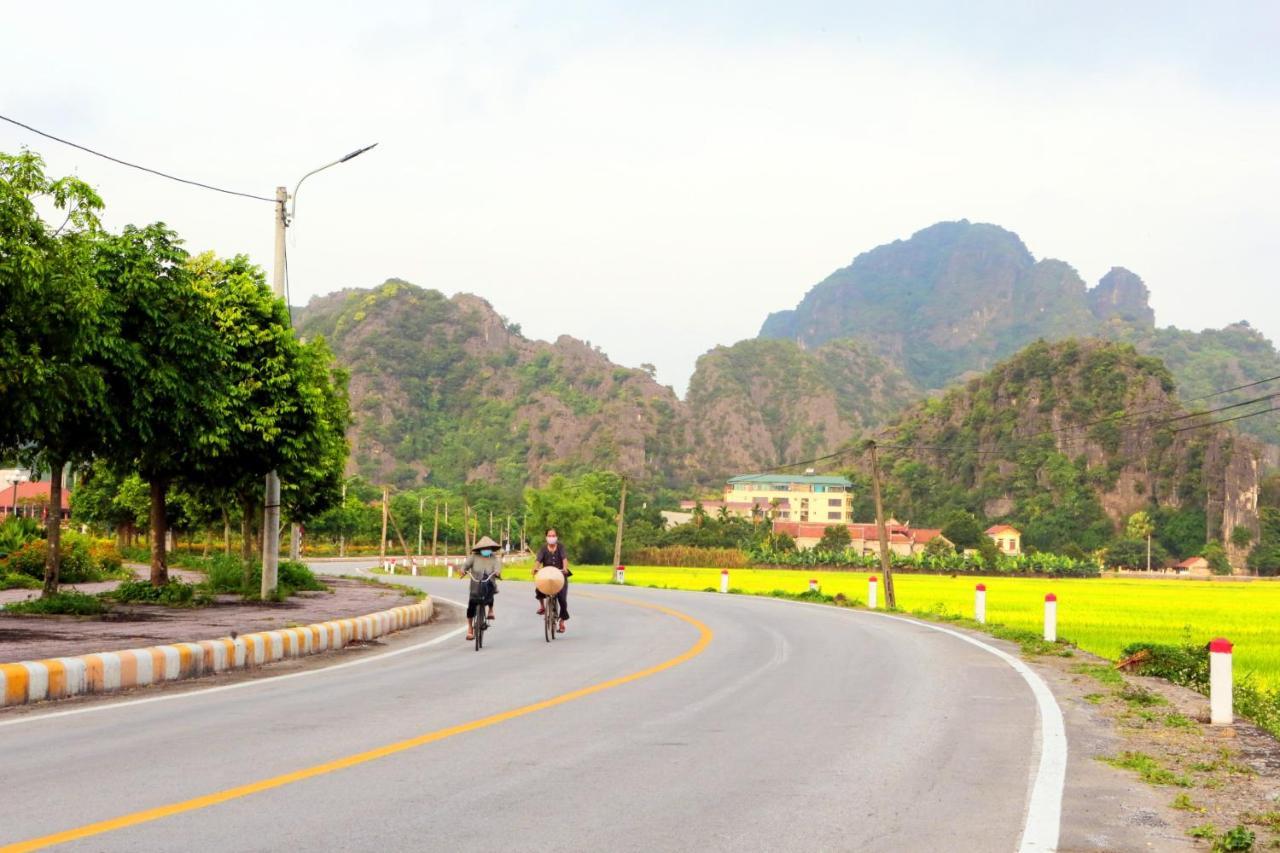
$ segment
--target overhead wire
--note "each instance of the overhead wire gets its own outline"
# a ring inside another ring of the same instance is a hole
[[[7,116],[0,114],[0,120],[7,122],[41,136],[115,163],[184,184],[198,187],[229,195],[276,203],[276,199],[224,188],[198,181],[181,177],[119,158],[47,132]]]

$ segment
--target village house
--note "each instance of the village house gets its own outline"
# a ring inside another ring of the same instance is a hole
[[[1011,556],[1017,556],[1021,554],[1021,532],[1010,525],[999,524],[986,529],[985,534],[992,539],[1001,553]]]
[[[4,483],[0,491],[0,520],[14,515],[42,520],[46,518],[51,499],[51,487],[49,482],[16,482],[11,480]],[[64,487],[61,493],[61,517],[64,521],[70,518],[70,490]]]
[[[954,548],[953,544],[942,533],[940,529],[914,528],[890,518],[886,523],[889,549],[892,553],[907,556],[922,552],[929,543],[937,539]],[[817,544],[830,524],[810,522],[775,521],[772,527],[775,535],[785,534],[791,537],[799,549],[810,549]],[[849,548],[859,554],[874,555],[879,553],[879,543],[878,526],[874,523],[855,523],[842,525],[849,531],[850,541]]]
[[[1175,570],[1176,574],[1181,575],[1199,576],[1206,577],[1212,573],[1207,559],[1201,556],[1195,556],[1183,560],[1176,565]]]
[[[804,474],[753,474],[733,477],[725,485],[722,501],[701,501],[702,509],[714,516],[724,507],[730,514],[741,517],[827,524],[851,523],[852,519],[852,482],[841,476],[816,475],[811,468]],[[699,501],[682,501],[681,511],[692,512]]]

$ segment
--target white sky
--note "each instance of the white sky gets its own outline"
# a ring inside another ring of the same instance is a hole
[[[994,222],[1017,232],[1036,256],[1066,259],[1091,285],[1114,264],[1137,271],[1151,289],[1158,323],[1198,329],[1244,319],[1280,339],[1274,252],[1280,186],[1280,6],[1271,3],[929,2],[891,10],[886,3],[366,3],[4,3],[0,113],[107,152],[191,178],[264,195],[356,147],[378,140],[375,151],[307,181],[289,241],[293,301],[394,276],[447,292],[477,292],[536,338],[566,333],[592,341],[622,364],[656,363],[660,379],[682,391],[699,353],[756,334],[767,312],[794,306],[809,287],[863,251],[946,218]],[[97,186],[108,202],[108,225],[162,220],[185,236],[192,251],[245,252],[271,266],[271,206],[184,187],[123,168],[0,123],[0,151],[27,145],[45,155],[52,174],[76,173]]]

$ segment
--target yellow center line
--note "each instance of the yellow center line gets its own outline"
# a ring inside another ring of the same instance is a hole
[[[691,616],[659,605],[613,597],[587,594],[593,598],[601,598],[657,611],[684,621],[699,630],[699,639],[681,654],[648,668],[541,701],[465,723],[437,730],[370,750],[280,775],[171,804],[135,812],[118,817],[0,847],[0,853],[18,853],[36,850],[113,831],[212,806],[345,769],[557,706],[648,677],[680,665],[702,653],[713,639],[713,633],[709,627]]]

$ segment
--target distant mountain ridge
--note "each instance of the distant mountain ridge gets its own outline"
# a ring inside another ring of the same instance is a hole
[[[961,220],[934,224],[909,237],[869,250],[810,289],[795,308],[769,314],[759,333],[761,339],[788,339],[810,349],[842,338],[859,342],[890,363],[900,366],[923,394],[984,371],[1033,342],[1092,337],[1131,342],[1140,351],[1167,359],[1182,397],[1189,399],[1280,373],[1280,356],[1271,342],[1244,323],[1202,332],[1156,328],[1147,285],[1134,272],[1115,266],[1091,289],[1066,262],[1049,258],[1037,261],[1016,234],[998,226]],[[1241,424],[1241,429],[1274,445],[1280,445],[1280,421],[1256,419]],[[1248,391],[1221,397],[1223,404],[1248,399]]]

